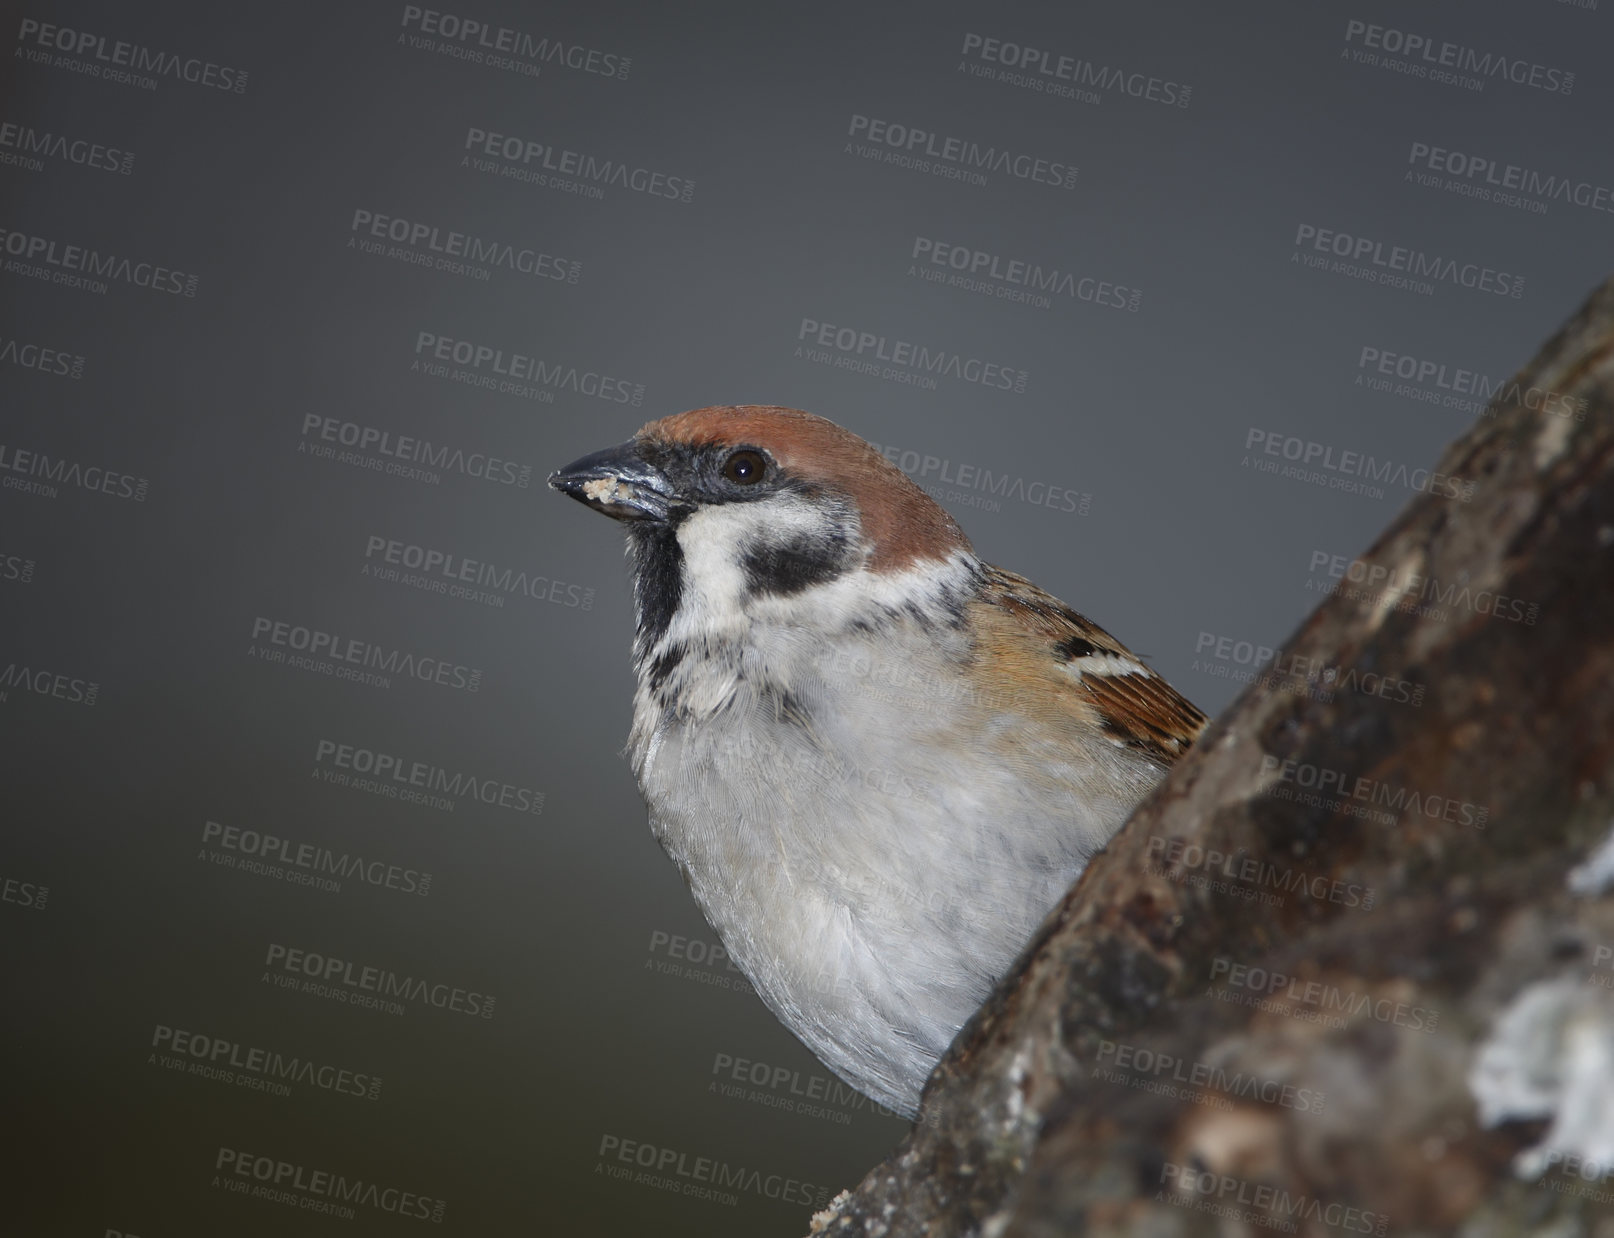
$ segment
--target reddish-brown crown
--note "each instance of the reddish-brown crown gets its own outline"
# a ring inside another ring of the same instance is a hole
[[[824,418],[799,410],[775,406],[710,406],[651,421],[638,432],[638,438],[692,446],[751,446],[765,449],[785,470],[798,477],[842,492],[857,502],[863,531],[873,548],[869,567],[877,571],[899,570],[919,560],[944,558],[955,551],[972,549],[967,538],[950,515],[905,474],[865,440]]]

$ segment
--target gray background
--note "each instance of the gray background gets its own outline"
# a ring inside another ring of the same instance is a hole
[[[1358,553],[1414,492],[1391,484],[1378,497],[1256,471],[1245,448],[1252,427],[1415,467],[1428,465],[1473,415],[1358,383],[1364,346],[1506,377],[1608,270],[1612,214],[1555,198],[1540,213],[1406,180],[1414,142],[1608,187],[1610,14],[1547,0],[1471,5],[1093,3],[1076,6],[525,6],[479,0],[448,12],[632,61],[625,77],[542,63],[535,77],[409,45],[404,5],[34,5],[8,18],[4,123],[134,153],[127,175],[0,145],[5,229],[196,274],[194,298],[110,280],[102,293],[0,269],[0,338],[84,358],[77,379],[0,359],[1,444],[148,479],[143,502],[62,484],[53,495],[0,490],[0,745],[8,1155],[7,1228],[35,1234],[395,1233],[433,1224],[362,1206],[349,1221],[226,1190],[214,1167],[221,1147],[446,1199],[442,1233],[798,1234],[811,1208],[764,1185],[713,1201],[610,1175],[612,1138],[717,1161],[819,1199],[852,1184],[906,1129],[858,1100],[800,1104],[826,1074],[720,963],[692,961],[713,939],[651,838],[625,762],[631,617],[619,530],[542,487],[547,471],[677,410],[718,402],[780,403],[823,413],[882,445],[1082,495],[1079,510],[939,486],[983,557],[1027,574],[1116,633],[1212,714],[1231,700],[1250,665],[1202,653],[1205,635],[1276,646],[1317,601],[1311,555]],[[855,113],[1078,166],[1073,190],[993,174],[981,187],[848,154]],[[402,1017],[278,987],[265,976],[271,942],[496,996],[490,1020],[410,1002]],[[421,221],[579,262],[576,284],[496,269],[482,281],[350,248],[356,209]],[[1142,290],[1135,313],[1057,295],[1042,309],[910,275],[915,238],[932,238]],[[933,390],[816,363],[796,353],[806,317],[1026,370],[1023,394],[940,377]],[[396,676],[383,688],[263,660],[252,653],[258,618],[303,625],[481,670],[477,693]],[[543,792],[541,816],[459,798],[450,812],[331,784],[316,776],[321,738]],[[594,198],[485,174],[461,163],[472,126],[694,181],[688,203],[613,186]],[[159,1024],[382,1077],[374,1102],[299,1084],[285,1097],[163,1066],[151,1044]],[[1429,296],[1294,262],[1302,223],[1523,275],[1518,299],[1438,282]],[[300,452],[309,413],[493,455],[531,469],[524,488],[445,471],[434,485]],[[1478,92],[1350,61],[1352,18],[1577,74],[1569,94],[1490,79]],[[638,407],[559,389],[544,403],[412,369],[422,330],[643,385]],[[1192,86],[1186,108],[1101,90],[1094,104],[971,74],[970,31]],[[165,77],[151,90],[28,59],[25,17],[247,71],[240,94]],[[425,897],[346,879],[331,893],[220,863],[208,820],[431,873]],[[371,536],[438,549],[561,583],[494,607],[364,574]],[[719,1093],[718,1054],[781,1068],[786,1082]],[[18,687],[22,668],[98,684],[94,705]]]

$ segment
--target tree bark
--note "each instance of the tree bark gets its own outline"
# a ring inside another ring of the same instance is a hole
[[[1429,486],[1360,557],[1362,582],[1342,581],[1086,871],[934,1072],[914,1132],[850,1194],[813,1222],[813,1234],[1045,1236],[1254,1232],[1344,1233],[1545,1232],[1569,1217],[1614,1217],[1614,1130],[1614,905],[1600,871],[1578,866],[1606,839],[1614,813],[1614,279],[1603,285],[1443,457]]]

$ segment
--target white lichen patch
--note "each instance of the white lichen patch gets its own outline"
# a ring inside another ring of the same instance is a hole
[[[1597,897],[1607,892],[1614,883],[1614,828],[1583,862],[1568,873],[1566,881],[1571,893],[1585,897]]]
[[[1548,416],[1542,419],[1542,425],[1534,445],[1534,464],[1538,471],[1545,468],[1564,453],[1568,447],[1575,422],[1572,418],[1563,416]]]
[[[851,1189],[844,1189],[832,1199],[827,1207],[813,1215],[810,1222],[809,1238],[822,1233],[837,1219],[843,1206],[851,1197]]]
[[[1522,1177],[1535,1178],[1552,1166],[1614,1166],[1614,992],[1581,983],[1573,975],[1528,985],[1503,1011],[1476,1054],[1467,1080],[1483,1125],[1489,1127],[1508,1120],[1551,1119],[1551,1125],[1540,1143],[1516,1156],[1513,1170]]]
[[[1024,1084],[1031,1071],[1032,1047],[1028,1037],[1019,1046],[1008,1064],[1004,1075],[1005,1122],[1010,1130],[1018,1130],[1025,1121]]]
[[[1388,616],[1393,613],[1410,591],[1422,586],[1425,562],[1422,550],[1417,547],[1410,547],[1406,558],[1396,565],[1389,575],[1389,585],[1374,599],[1373,609],[1368,618],[1367,632],[1376,632]]]

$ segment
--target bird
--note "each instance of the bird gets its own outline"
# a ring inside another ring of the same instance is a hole
[[[681,872],[697,905],[765,1005],[828,1068],[875,1103],[914,1120],[926,1080],[954,1038],[1087,864],[1201,733],[1207,717],[1110,634],[1019,574],[983,562],[950,514],[872,444],[827,418],[779,406],[722,404],[651,420],[626,442],[582,457],[550,475],[549,486],[624,525],[632,579],[634,698],[627,754],[656,839]]]

